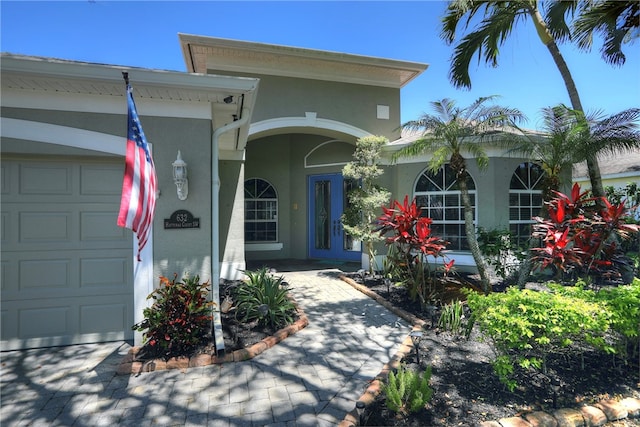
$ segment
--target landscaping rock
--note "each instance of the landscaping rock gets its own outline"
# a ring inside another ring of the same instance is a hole
[[[595,427],[602,426],[607,423],[608,420],[607,417],[603,411],[593,406],[584,406],[580,408],[580,410],[584,419],[586,427]]]
[[[529,413],[525,415],[525,419],[530,423],[532,427],[557,427],[558,423],[556,419],[548,413],[541,411],[537,411],[535,412]]]
[[[623,419],[628,416],[628,412],[625,406],[618,401],[612,400],[604,400],[600,402],[593,405],[600,409],[604,412],[609,421],[613,421]]]
[[[558,427],[585,427],[584,419],[581,412],[575,409],[567,408],[562,408],[564,409],[559,409],[553,412],[553,414],[556,419],[558,423]]]
[[[627,410],[629,418],[640,418],[640,399],[628,397],[620,401],[620,404]]]

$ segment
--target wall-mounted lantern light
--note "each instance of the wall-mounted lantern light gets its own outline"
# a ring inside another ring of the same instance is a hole
[[[173,172],[174,182],[177,187],[177,195],[180,200],[186,200],[188,195],[188,179],[187,164],[182,160],[180,151],[178,151],[177,158],[172,164],[173,168]]]

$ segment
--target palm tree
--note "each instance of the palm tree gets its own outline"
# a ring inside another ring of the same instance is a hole
[[[575,111],[584,111],[577,88],[567,64],[558,47],[556,40],[561,40],[570,36],[570,31],[564,18],[564,13],[558,13],[558,10],[567,11],[579,3],[575,0],[564,2],[558,0],[546,2],[547,8],[541,10],[539,0],[504,1],[454,0],[449,2],[443,21],[441,36],[449,45],[456,41],[456,31],[460,22],[466,31],[478,15],[482,19],[475,29],[464,36],[455,47],[449,74],[451,82],[457,87],[470,88],[472,83],[469,74],[470,61],[476,54],[493,67],[497,67],[498,61],[499,49],[509,36],[518,22],[531,19],[540,40],[547,48],[564,81],[572,107]],[[597,196],[605,196],[599,166],[594,153],[589,153],[586,160],[593,193]],[[542,14],[551,10],[555,11],[547,14],[547,20]]]
[[[579,138],[579,131],[575,124],[575,117],[570,109],[563,105],[542,109],[543,121],[542,134],[537,134],[508,139],[503,142],[509,149],[508,154],[516,154],[527,158],[541,167],[544,173],[543,187],[542,191],[544,200],[550,200],[553,191],[560,191],[563,184],[567,184],[563,178],[569,176],[566,172],[572,169],[572,165],[585,159],[579,157],[575,151],[575,147]]]
[[[613,153],[622,152],[640,147],[640,133],[637,121],[640,117],[640,109],[632,108],[604,118],[600,113],[594,113],[587,116],[563,105],[543,109],[544,131],[546,138],[532,137],[513,139],[507,142],[512,147],[511,151],[527,157],[541,166],[546,175],[543,193],[544,200],[550,200],[553,192],[561,190],[561,186],[568,183],[563,180],[562,172],[571,168],[574,163],[583,162],[588,153]],[[518,286],[523,286],[530,272],[532,261],[528,257],[521,267],[518,279]]]
[[[483,289],[486,293],[491,289],[486,265],[477,241],[473,214],[467,182],[468,175],[465,154],[475,159],[480,169],[485,169],[488,165],[488,156],[481,142],[489,138],[494,138],[500,130],[510,126],[515,127],[516,123],[524,120],[523,114],[519,110],[486,104],[497,97],[481,97],[467,108],[458,108],[453,100],[447,98],[431,103],[436,115],[424,114],[416,120],[401,125],[406,130],[420,133],[419,138],[393,155],[394,162],[400,157],[415,156],[424,153],[433,154],[427,168],[435,174],[447,161],[455,174],[464,207],[464,217],[467,240],[481,279]]]
[[[631,42],[640,36],[639,30],[640,26],[640,2],[636,0],[623,1],[619,0],[598,1],[582,2],[583,7],[573,25],[573,39],[581,49],[590,50],[593,42],[593,34],[597,33],[604,37],[603,44],[600,50],[602,57],[606,62],[619,67],[625,63],[626,57],[622,51],[622,44]]]

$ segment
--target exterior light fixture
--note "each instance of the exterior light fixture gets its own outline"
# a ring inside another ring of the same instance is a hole
[[[417,363],[420,364],[419,344],[423,336],[423,332],[419,330],[412,330],[409,335],[411,339],[416,352]]]
[[[434,328],[436,324],[437,316],[437,312],[438,308],[436,306],[430,305],[426,307],[426,309],[427,313],[431,320],[431,328]]]
[[[178,151],[177,158],[172,164],[173,168],[173,172],[174,182],[177,187],[177,195],[179,200],[186,200],[188,195],[188,179],[187,164],[182,160],[180,151]]]
[[[356,403],[356,410],[358,417],[359,425],[364,425],[364,418],[365,404],[363,401],[359,400]]]
[[[560,380],[556,377],[554,377],[551,381],[551,386],[553,393],[553,408],[557,410],[557,402],[558,394],[561,388],[561,384]]]

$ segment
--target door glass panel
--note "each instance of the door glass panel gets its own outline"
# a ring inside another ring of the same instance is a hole
[[[314,214],[315,224],[314,235],[315,249],[330,249],[330,223],[329,214],[331,211],[331,190],[330,181],[326,180],[324,181],[317,181],[315,184],[315,210]]]
[[[340,220],[340,228],[343,231],[342,236],[342,246],[343,250],[350,251],[360,251],[360,241],[355,241],[353,237],[346,233],[342,227]],[[343,179],[343,210],[345,211],[351,207],[348,195],[349,195],[350,191],[357,187],[357,182],[352,179]]]

